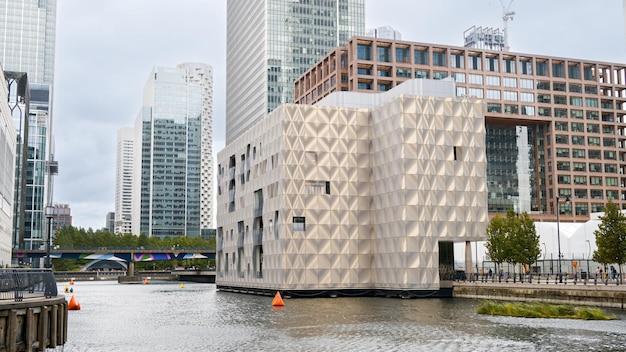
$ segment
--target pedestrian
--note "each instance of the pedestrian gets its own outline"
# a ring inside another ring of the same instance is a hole
[[[492,269],[489,269],[488,272],[488,277],[491,278],[492,276],[492,272],[493,274]]]

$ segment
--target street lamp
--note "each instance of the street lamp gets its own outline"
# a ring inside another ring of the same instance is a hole
[[[557,232],[558,254],[558,261],[559,279],[559,283],[562,283],[562,269],[561,262],[563,255],[561,251],[560,240],[560,226],[559,228],[560,223],[559,219],[560,207],[559,198],[557,195],[556,200],[556,207],[557,217],[556,215],[557,223]],[[569,203],[570,201],[569,197],[566,197],[566,203],[570,204]]]
[[[47,220],[47,229],[46,252],[46,257],[45,268],[52,268],[51,259],[51,244],[52,236],[51,225],[53,217],[54,217],[55,209],[53,206],[45,206],[45,216]]]

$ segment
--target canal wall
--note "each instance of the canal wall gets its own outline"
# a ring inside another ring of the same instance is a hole
[[[0,352],[9,351],[42,351],[46,349],[64,345],[67,340],[67,323],[68,315],[67,302],[64,296],[58,296],[51,298],[43,298],[27,299],[17,302],[1,302],[0,307]]]
[[[453,288],[453,297],[463,298],[484,299],[513,301],[542,302],[556,304],[569,304],[615,308],[623,309],[626,298],[626,285],[620,285],[566,284],[554,284],[522,283],[472,282],[455,282]]]

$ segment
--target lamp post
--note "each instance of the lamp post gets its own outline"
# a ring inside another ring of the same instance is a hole
[[[46,255],[45,268],[52,268],[51,259],[51,246],[52,234],[51,227],[52,219],[54,216],[54,207],[50,206],[45,206],[45,216],[47,220],[47,230],[46,251]]]

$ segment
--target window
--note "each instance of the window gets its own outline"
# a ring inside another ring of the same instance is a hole
[[[580,97],[570,97],[570,105],[575,106],[582,106],[582,98]]]
[[[569,64],[568,67],[568,78],[573,79],[580,79],[580,65],[578,64]]]
[[[585,137],[583,136],[572,136],[572,144],[575,145],[585,145]]]
[[[550,103],[551,101],[551,96],[548,94],[537,94],[537,102],[540,103]]]
[[[553,90],[556,91],[560,91],[565,92],[566,90],[566,85],[567,84],[563,83],[554,82],[553,85]]]
[[[557,162],[557,170],[564,171],[569,171],[570,169],[570,163],[568,162]]]
[[[376,50],[377,52],[377,61],[382,62],[391,62],[391,48],[387,46],[377,46]]]
[[[606,147],[614,147],[616,146],[616,142],[615,138],[603,138],[603,146]]]
[[[452,73],[451,76],[452,77],[454,78],[455,82],[460,83],[466,83],[466,75],[463,73]]]
[[[517,101],[517,92],[511,91],[504,91],[504,100],[515,101]]]
[[[377,90],[380,91],[386,91],[391,89],[391,83],[389,82],[382,82],[378,81],[380,82],[377,85]]]
[[[571,184],[571,177],[568,175],[558,175],[558,184]]]
[[[499,72],[498,62],[498,58],[496,57],[487,57],[486,59],[485,57],[486,65],[486,70],[493,72]]]
[[[555,130],[560,131],[568,131],[568,123],[566,122],[555,122]]]
[[[567,109],[563,109],[555,108],[554,111],[554,116],[556,117],[563,118],[567,118]]]
[[[407,78],[411,78],[411,69],[407,68],[397,68],[396,71],[396,77]]]
[[[596,80],[595,73],[595,67],[591,66],[585,66],[583,69],[584,75],[584,79],[587,80],[594,81]]]
[[[616,155],[615,151],[604,151],[604,159],[607,160],[616,160]]]
[[[554,102],[555,104],[566,105],[567,103],[567,97],[565,96],[555,95],[554,98]]]
[[[502,111],[501,104],[489,103],[487,103],[487,110],[488,112],[492,112],[501,113]]]
[[[405,47],[396,47],[396,62],[405,63],[410,63],[410,59],[409,48]]]
[[[522,115],[533,116],[535,116],[535,108],[532,106],[522,106]]]
[[[465,87],[456,87],[456,95],[462,97],[467,95]]]
[[[586,98],[585,101],[585,105],[588,107],[598,107],[598,100],[594,98]]]
[[[592,133],[599,133],[599,124],[595,124],[589,123],[587,125],[587,132]]]
[[[518,105],[511,105],[505,104],[504,108],[504,112],[508,114],[519,114],[519,109]]]
[[[471,56],[471,54],[468,58],[468,64],[470,69],[475,70],[480,70],[482,69],[481,58],[480,56]]]
[[[541,76],[547,76],[548,74],[548,65],[546,61],[541,61],[537,60],[536,63],[536,75]]]
[[[499,90],[495,90],[487,89],[487,98],[490,99],[500,100],[500,92]]]
[[[534,81],[530,79],[520,79],[520,88],[527,89],[533,89],[534,87]]]
[[[586,118],[589,120],[599,120],[599,113],[596,111],[587,111],[586,114]]]
[[[586,154],[584,149],[573,149],[572,152],[572,157],[575,158],[582,158],[584,159]]]
[[[359,81],[358,84],[358,89],[363,90],[371,90],[373,89],[372,84],[371,82],[363,82]]]
[[[517,86],[517,79],[508,77],[504,77],[503,80],[503,86],[508,87],[516,88]]]
[[[486,83],[487,85],[496,86],[500,86],[500,77],[494,76],[486,76]]]
[[[564,70],[564,63],[562,62],[553,62],[552,67],[552,76],[555,77],[565,77]]]
[[[583,111],[581,110],[570,110],[570,117],[573,118],[578,119],[582,119],[583,117]]]
[[[589,177],[590,181],[590,185],[597,186],[602,185],[602,177],[596,176],[591,176]]]
[[[617,173],[617,164],[605,164],[605,169],[604,167],[605,173]]]
[[[534,94],[532,93],[527,93],[521,92],[520,95],[520,101],[525,102],[534,102]]]
[[[603,199],[602,190],[591,190],[590,192],[592,200],[593,199]],[[592,209],[596,206],[597,206],[596,204],[592,204]],[[602,210],[598,210],[596,211],[600,211]]]
[[[584,123],[578,123],[572,122],[571,125],[571,130],[574,132],[584,132]]]
[[[483,83],[483,76],[481,75],[470,74],[469,77],[469,83],[471,84],[475,84],[482,85]]]
[[[617,191],[607,190],[606,193],[606,198],[609,199],[617,199],[618,195],[618,193]]]
[[[585,185],[587,184],[587,180],[586,176],[574,176],[574,184],[579,185]]]
[[[580,162],[574,162],[573,165],[573,171],[578,172],[586,172],[586,163]]]
[[[514,58],[503,58],[502,60],[503,68],[504,72],[509,73],[515,73],[515,62]]]
[[[371,61],[371,45],[367,44],[358,44],[357,47],[357,52],[358,60],[366,60]]]
[[[533,74],[532,69],[532,59],[530,58],[520,58],[519,63],[519,73],[522,74],[527,75],[531,75]]]
[[[589,163],[589,171],[592,172],[602,172],[602,164],[598,163]]]
[[[607,125],[603,125],[602,128],[602,133],[605,134],[614,134],[614,130],[613,126]]]
[[[588,145],[591,146],[600,146],[600,138],[598,137],[588,137]]]
[[[450,56],[451,63],[451,67],[456,68],[464,68],[464,57],[463,53],[452,53]]]
[[[571,84],[570,82],[569,87],[569,92],[574,93],[581,93],[582,91],[582,86],[579,84]]]
[[[443,66],[443,67],[447,66],[446,59],[446,54],[445,50],[443,51],[433,51],[432,56],[433,54],[433,65],[436,66]]]
[[[416,69],[414,73],[415,77],[416,78],[430,79],[430,75],[429,71],[422,70],[418,70]]]
[[[585,85],[585,93],[588,94],[597,94],[597,86],[591,85]]]
[[[601,108],[604,109],[613,109],[613,102],[609,100],[602,100],[601,103]]]
[[[433,74],[433,78],[434,80],[438,80],[446,78],[448,76],[447,72],[434,71]]]
[[[472,97],[483,98],[483,89],[475,88],[469,88],[469,95]]]
[[[569,144],[569,139],[567,135],[556,135],[555,138],[555,143],[558,144]]]
[[[537,89],[540,90],[550,90],[550,82],[546,81],[537,81]]]
[[[556,156],[559,157],[569,157],[570,150],[568,149],[570,148],[556,148]]]
[[[293,217],[293,231],[305,231],[305,217]]]
[[[391,72],[390,67],[385,67],[379,66],[377,70],[377,76],[382,77],[391,77]]]
[[[615,177],[607,177],[606,176],[605,181],[606,186],[614,187],[618,186],[618,179]]]
[[[541,116],[551,116],[551,108],[538,107],[538,115]]]
[[[597,150],[588,150],[588,159],[595,159],[600,160],[601,158],[601,151]]]
[[[428,49],[426,48],[419,48],[421,49],[416,49],[414,52],[414,58],[415,64],[426,65],[428,65]]]

